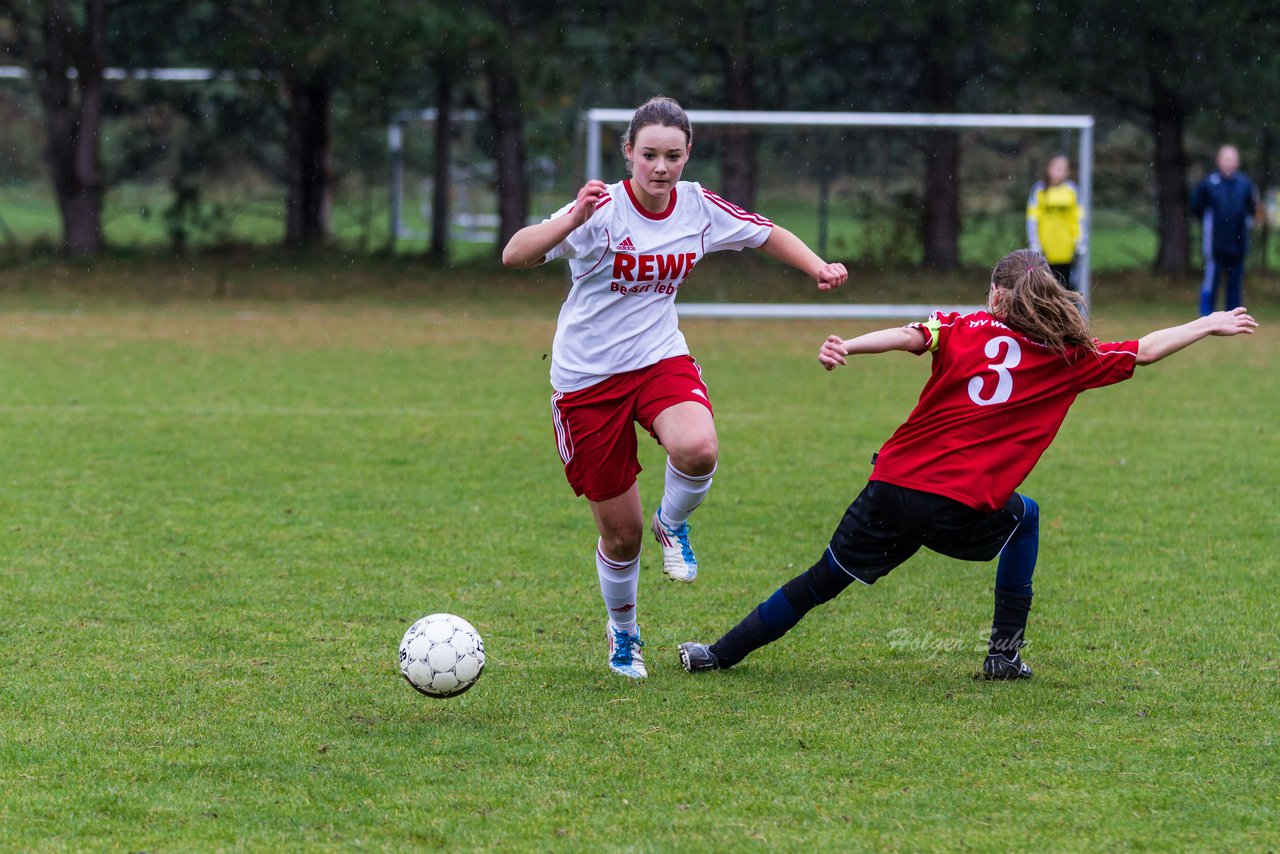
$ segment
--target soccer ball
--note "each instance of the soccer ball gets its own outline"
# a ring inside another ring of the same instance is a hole
[[[426,616],[413,623],[404,636],[399,649],[400,670],[408,683],[421,693],[438,698],[457,696],[471,688],[480,677],[485,663],[484,645],[480,635],[469,622],[452,614],[439,613]]]

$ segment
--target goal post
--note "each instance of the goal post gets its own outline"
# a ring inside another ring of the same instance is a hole
[[[434,124],[438,119],[438,109],[432,108],[415,110],[403,110],[392,115],[387,127],[387,149],[390,167],[389,186],[390,203],[389,246],[393,252],[399,241],[426,239],[427,234],[407,227],[405,214],[406,176],[405,127],[411,124]],[[496,216],[491,223],[484,215],[466,212],[462,221],[458,223],[463,229],[488,229],[496,232]],[[483,120],[483,114],[474,110],[460,110],[453,113],[451,121],[459,123],[475,123]],[[434,215],[434,211],[423,211],[425,220]],[[433,150],[432,157],[437,156]]]
[[[477,140],[477,133],[486,117],[482,111],[453,109],[447,119],[453,139],[446,152],[447,163],[440,165],[434,143],[411,145],[406,130],[417,125],[437,125],[440,116],[437,107],[398,111],[389,118],[386,135],[389,170],[389,249],[394,252],[399,242],[427,240],[438,213],[434,208],[432,194],[436,173],[447,174],[449,197],[447,230],[451,240],[477,244],[493,244],[498,240],[499,218],[496,208],[496,165]],[[529,156],[526,161],[526,175],[533,190],[549,187],[555,179],[554,161],[545,157]],[[530,214],[529,225],[542,220]],[[416,184],[416,212],[412,204]],[[431,177],[423,177],[421,173],[425,167]]]
[[[1093,115],[1002,114],[980,114],[769,111],[690,110],[688,116],[693,125],[736,125],[748,127],[827,128],[996,129],[1078,131],[1078,176],[1084,233],[1089,236],[1092,219]],[[691,317],[789,317],[860,318],[913,317],[924,315],[939,307],[924,305],[790,305],[678,303],[680,315]],[[632,109],[592,108],[582,114],[586,132],[585,178],[601,178],[603,171],[603,127],[628,125],[634,113]],[[1077,259],[1075,275],[1087,308],[1091,304],[1090,257],[1087,251]]]

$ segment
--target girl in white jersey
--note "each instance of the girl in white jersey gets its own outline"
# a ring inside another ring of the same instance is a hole
[[[679,328],[674,301],[680,285],[708,252],[756,248],[810,275],[823,291],[839,287],[848,277],[843,265],[826,263],[790,232],[728,202],[696,183],[679,180],[691,153],[692,130],[686,112],[671,98],[655,97],[635,111],[622,144],[632,177],[611,186],[595,179],[582,186],[574,201],[543,222],[518,231],[502,252],[506,266],[530,267],[561,257],[568,258],[573,285],[560,313],[552,353],[553,419],[557,443],[570,486],[588,498],[600,536],[596,551],[597,573],[608,613],[609,665],[614,672],[633,678],[646,677],[635,610],[644,517],[635,475],[640,472],[634,421],[649,431],[668,452],[664,496],[649,526],[663,551],[663,571],[674,581],[693,582],[698,566],[690,544],[688,518],[708,492],[717,461],[718,444],[708,392]]]

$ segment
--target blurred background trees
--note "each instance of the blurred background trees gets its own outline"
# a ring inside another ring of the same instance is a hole
[[[85,0],[77,4],[55,0],[37,4],[15,4],[7,22],[11,54],[27,67],[43,111],[45,151],[49,175],[63,227],[65,250],[75,254],[93,254],[103,247],[101,219],[104,187],[100,149],[100,138],[104,114],[107,20],[105,0]]]
[[[1270,111],[1280,84],[1280,25],[1264,6],[1250,2],[1059,0],[1048,2],[897,0],[843,4],[752,0],[563,4],[540,0],[3,0],[0,4],[0,64],[24,70],[0,80],[0,229],[14,243],[34,233],[41,185],[56,212],[58,245],[67,253],[95,254],[107,243],[165,243],[172,249],[272,240],[297,249],[335,243],[370,251],[395,242],[387,232],[387,123],[401,111],[434,108],[436,121],[413,128],[419,180],[409,191],[423,232],[397,248],[444,259],[451,248],[451,206],[488,223],[497,244],[581,180],[582,144],[576,114],[589,106],[633,106],[660,92],[697,108],[1089,113],[1097,116],[1101,147],[1096,199],[1149,230],[1152,240],[1131,252],[1160,273],[1183,274],[1193,264],[1193,232],[1187,213],[1188,190],[1218,140],[1236,141],[1259,185],[1270,184],[1275,142]],[[947,132],[790,135],[784,142],[751,129],[697,130],[698,178],[745,207],[777,202],[780,173],[792,193],[837,197],[836,216],[887,222],[862,244],[833,247],[872,262],[910,262],[945,271],[965,262],[963,242],[989,208],[1013,223],[1042,151],[1020,141]],[[207,68],[210,79],[182,82],[114,78],[106,70],[163,68]],[[994,190],[984,175],[1002,170],[1010,190]],[[621,156],[610,153],[608,178],[620,176]]]

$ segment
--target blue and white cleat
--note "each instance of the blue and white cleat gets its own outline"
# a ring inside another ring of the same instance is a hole
[[[660,506],[652,518],[651,529],[662,551],[663,572],[670,580],[686,583],[693,583],[697,577],[698,565],[689,541],[690,525],[686,522],[674,528],[668,526],[662,519]]]
[[[634,679],[643,679],[648,676],[641,650],[644,646],[637,628],[633,635],[610,624],[607,630],[610,648],[609,666],[615,673]]]

